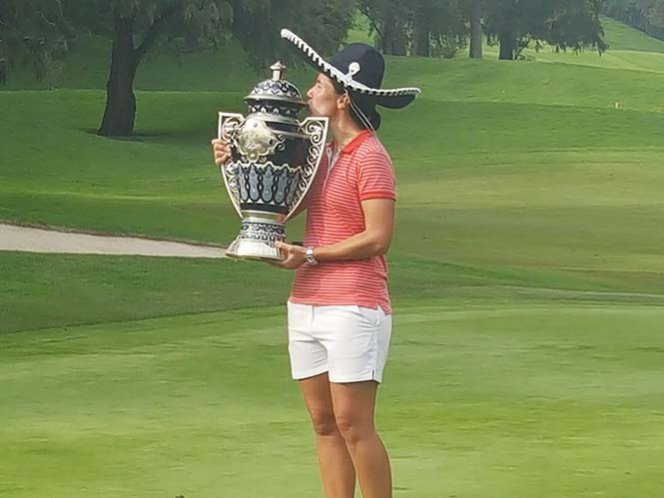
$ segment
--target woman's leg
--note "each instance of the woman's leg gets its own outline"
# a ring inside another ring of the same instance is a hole
[[[363,498],[392,498],[392,488],[390,464],[387,452],[375,429],[374,418],[376,395],[378,383],[372,381],[349,383],[331,383],[331,394],[336,423],[339,430],[346,443],[352,459],[362,493]]]
[[[332,403],[328,373],[299,381],[300,387],[313,424],[316,440],[317,451],[324,490],[327,498],[353,498],[355,487],[355,470],[344,439],[341,435],[335,421],[335,416]]]

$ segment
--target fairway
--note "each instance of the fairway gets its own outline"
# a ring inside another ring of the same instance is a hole
[[[424,94],[404,112],[384,111],[380,136],[394,160],[398,184],[397,227],[389,258],[395,328],[380,398],[376,421],[392,458],[395,498],[658,498],[664,495],[664,166],[664,43],[605,18],[609,51],[605,54],[525,50],[522,62],[496,62],[497,47],[485,47],[485,60],[389,57],[386,86],[421,86]],[[309,498],[322,496],[311,426],[296,384],[289,377],[285,305],[293,274],[267,265],[218,260],[0,252],[0,498],[176,497]],[[141,235],[172,240],[229,244],[241,225],[213,164],[209,145],[219,110],[246,112],[242,99],[265,74],[255,75],[232,42],[222,50],[175,57],[167,52],[151,53],[136,80],[138,107],[135,136],[125,139],[101,138],[94,133],[104,110],[107,42],[91,36],[42,83],[19,73],[0,94],[0,221],[102,233]],[[315,74],[301,66],[287,75],[304,93]],[[287,228],[290,240],[301,239],[303,221],[297,218]],[[350,40],[367,38],[358,28]]]

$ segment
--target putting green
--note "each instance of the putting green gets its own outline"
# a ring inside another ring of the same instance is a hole
[[[291,498],[320,496],[311,430],[295,384],[288,379],[283,310],[276,307],[0,335],[0,393],[2,494],[9,497],[172,496],[266,496]],[[395,333],[385,383],[380,392],[378,423],[392,456],[397,497],[524,497],[658,496],[661,486],[659,463],[664,455],[664,395],[662,384],[664,344],[661,334],[664,308],[627,304],[604,305],[522,304],[515,302],[498,305],[470,305],[404,306],[396,309]]]

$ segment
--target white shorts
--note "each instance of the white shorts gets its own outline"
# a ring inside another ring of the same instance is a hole
[[[288,301],[288,327],[290,360],[293,379],[300,380],[327,372],[330,382],[339,383],[355,382],[371,380],[381,382],[384,369],[388,354],[392,325],[392,315],[386,315],[382,308],[373,309],[354,305],[334,306],[312,306],[293,303]]]

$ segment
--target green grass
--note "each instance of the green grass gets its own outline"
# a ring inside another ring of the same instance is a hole
[[[0,292],[0,314],[3,332],[41,329],[56,326],[127,321],[153,316],[175,316],[279,304],[287,291],[289,282],[279,269],[254,265],[247,266],[233,261],[171,259],[167,258],[118,257],[62,255],[58,256],[23,253],[3,253],[0,259],[0,271],[4,277]],[[246,283],[264,280],[267,285],[259,289]]]
[[[442,60],[438,61],[418,58],[391,59],[398,62],[390,66],[389,75],[399,84],[409,85],[418,84],[423,88],[423,98],[444,101],[511,103],[520,104],[540,104],[546,106],[558,106],[589,107],[614,110],[615,101],[620,101],[622,110],[635,110],[661,113],[664,108],[657,89],[664,83],[664,75],[655,71],[637,71],[614,68],[585,66],[573,64],[551,64],[534,61],[502,62],[488,60],[480,61],[465,59]]]
[[[8,457],[1,460],[4,496],[52,497],[128,495],[147,497],[176,496],[265,496],[302,498],[321,495],[309,424],[297,391],[288,378],[282,309],[267,308],[164,319],[38,331],[1,336],[0,380],[2,429],[0,441]],[[381,390],[378,423],[391,450],[397,496],[437,497],[538,496],[658,496],[661,491],[659,472],[664,436],[661,430],[664,407],[661,381],[663,344],[659,328],[664,317],[663,309],[632,305],[513,305],[409,307],[397,309],[397,325],[385,385]],[[630,341],[626,346],[624,330],[630,330]]]
[[[378,422],[392,457],[397,498],[657,497],[663,494],[659,466],[664,454],[662,366],[664,309],[664,173],[662,44],[607,19],[607,38],[614,49],[603,56],[527,52],[527,61],[504,63],[493,60],[388,58],[387,86],[420,85],[425,93],[406,111],[384,111],[381,137],[393,156],[398,178],[398,224],[389,260],[396,327],[385,384],[381,389]],[[310,427],[295,385],[288,378],[284,310],[291,274],[265,265],[212,260],[29,254],[0,252],[0,464],[0,496],[14,498],[143,496],[302,498],[321,495]],[[220,52],[177,57],[164,51],[153,54],[139,70],[137,132],[133,139],[103,139],[94,134],[103,110],[106,42],[90,39],[50,79],[57,91],[17,78],[0,95],[0,220],[102,232],[144,234],[152,237],[228,243],[240,228],[208,149],[218,110],[244,111],[241,99],[258,79],[233,45]],[[300,68],[289,75],[304,91],[313,74]],[[290,238],[302,236],[301,219],[288,227]],[[360,25],[349,39],[360,40],[367,34]]]
[[[611,18],[603,17],[602,21],[605,31],[605,39],[609,46],[609,49],[630,51],[649,52],[664,53],[664,41],[653,38],[644,33],[634,29]]]
[[[237,102],[239,94],[189,94],[169,93],[140,95],[141,107],[137,120],[147,114],[152,124],[145,123],[135,138],[123,140],[107,140],[94,135],[97,112],[104,102],[102,93],[97,91],[30,92],[3,93],[0,97],[12,111],[13,118],[0,124],[8,141],[6,152],[12,161],[3,161],[1,193],[6,199],[0,217],[38,223],[75,226],[82,228],[123,233],[148,233],[154,236],[174,235],[191,239],[213,239],[219,227],[227,226],[227,232],[236,227],[238,221],[231,217],[230,207],[211,159],[209,140],[214,134],[216,110],[226,102]],[[179,234],[172,233],[172,226],[182,226],[185,230]]]

